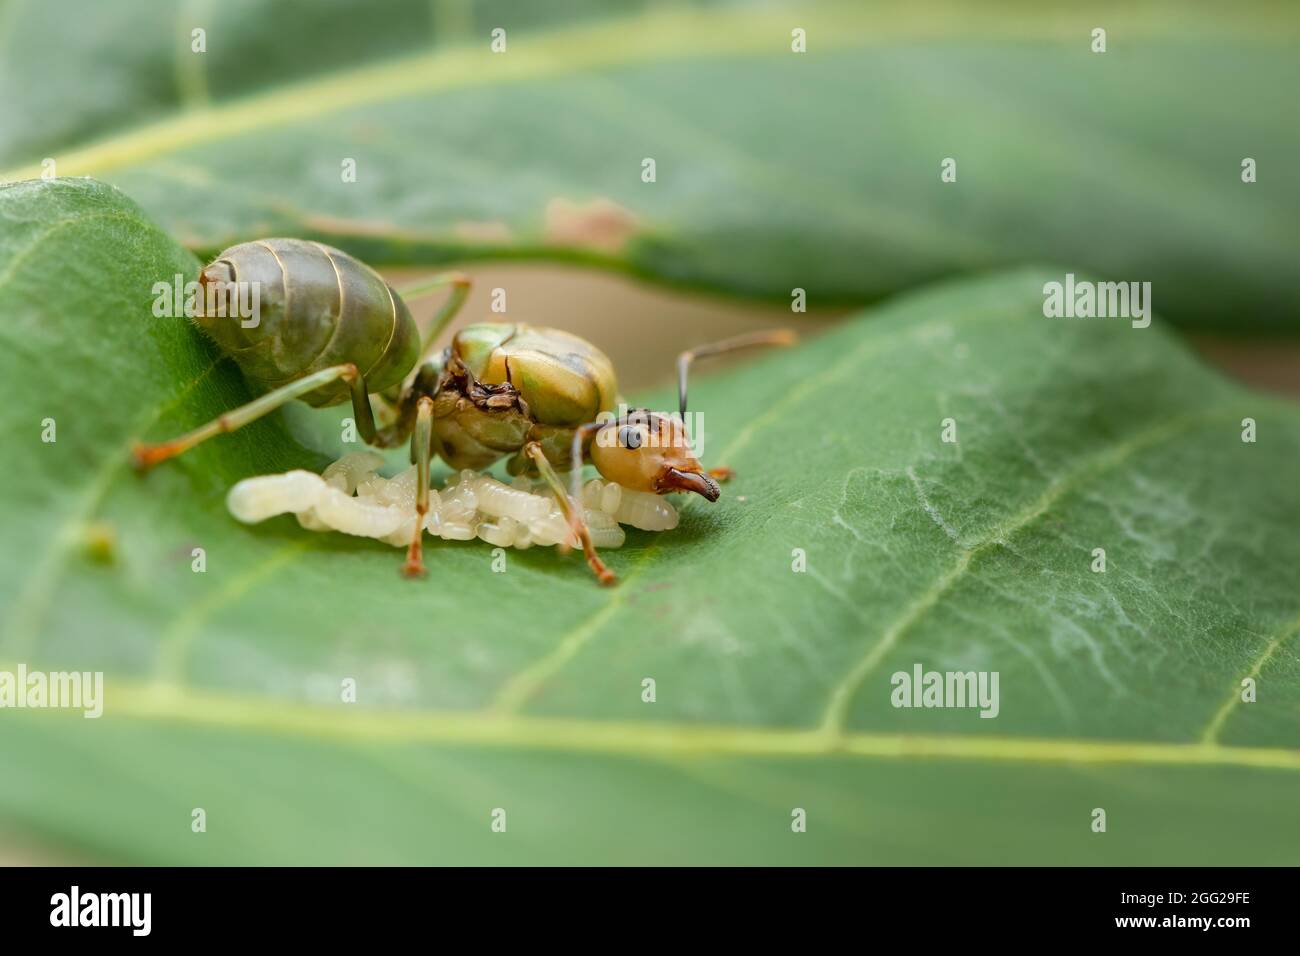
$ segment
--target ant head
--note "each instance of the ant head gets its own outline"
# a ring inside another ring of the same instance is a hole
[[[692,491],[712,502],[719,498],[720,490],[716,481],[708,475],[691,450],[686,430],[680,419],[661,416],[639,408],[612,420],[596,432],[590,447],[591,461],[603,477],[632,490],[660,494],[678,491]]]

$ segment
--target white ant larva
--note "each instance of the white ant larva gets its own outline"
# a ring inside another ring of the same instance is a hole
[[[279,514],[294,513],[303,528],[376,538],[397,547],[405,546],[414,532],[412,506],[416,493],[416,468],[409,468],[390,479],[376,472],[384,460],[370,451],[346,455],[326,468],[322,476],[300,470],[245,479],[229,490],[227,508],[242,523],[257,523]],[[424,518],[424,532],[448,540],[480,539],[498,547],[553,546],[570,539],[570,526],[554,495],[542,492],[546,485],[521,476],[506,484],[488,475],[466,470],[451,474],[442,490],[429,489],[429,509]],[[677,525],[677,512],[670,502],[657,495],[632,491],[598,478],[587,483],[583,490],[583,517],[594,542],[601,547],[620,548],[626,537],[620,524],[657,532]]]

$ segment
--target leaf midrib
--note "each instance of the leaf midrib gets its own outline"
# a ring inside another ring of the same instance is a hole
[[[1300,750],[1271,747],[1244,747],[1201,742],[1178,743],[1064,738],[854,732],[829,734],[824,731],[666,722],[612,721],[429,710],[369,711],[349,706],[322,707],[260,696],[243,695],[176,685],[111,680],[105,683],[105,709],[120,718],[344,742],[474,745],[511,749],[598,753],[620,756],[680,756],[707,755],[774,757],[980,760],[1045,764],[1210,765],[1300,771]],[[73,711],[29,715],[32,719],[81,720]]]

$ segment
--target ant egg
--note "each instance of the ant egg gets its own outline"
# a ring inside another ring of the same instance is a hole
[[[459,499],[450,499],[444,501],[437,513],[446,521],[451,523],[470,524],[475,520],[477,513],[475,508],[467,505]]]
[[[653,494],[622,489],[620,500],[617,508],[614,513],[614,518],[621,524],[628,524],[640,529],[650,531],[658,531],[671,530],[678,525],[678,514],[675,508],[666,498]]]
[[[616,524],[608,528],[591,528],[589,532],[593,545],[599,548],[620,548],[625,541],[626,535],[622,528]]]
[[[333,485],[350,495],[356,491],[360,482],[375,474],[378,468],[383,465],[384,458],[375,452],[365,451],[347,454],[327,467],[321,475],[326,484]]]
[[[409,508],[414,508],[417,482],[417,470],[414,465],[390,479],[379,487],[375,496],[381,503],[399,505]],[[438,492],[431,489],[431,500]],[[357,491],[360,495],[360,486]]]
[[[476,531],[474,527],[468,524],[452,523],[447,523],[442,526],[440,536],[445,540],[472,540],[476,535]]]
[[[581,502],[584,507],[589,508],[598,507],[603,486],[603,484],[600,479],[592,479],[584,484],[581,490]]]
[[[447,489],[443,494],[443,500],[455,507],[473,511],[477,510],[478,500],[471,484],[463,482],[458,482]]]
[[[486,521],[479,524],[476,533],[479,538],[495,546],[508,547],[512,545],[514,537],[514,531],[496,523]]]
[[[528,526],[534,542],[539,545],[546,546],[554,546],[566,540],[569,535],[569,524],[560,511],[557,509],[547,514],[544,518],[530,522]]]

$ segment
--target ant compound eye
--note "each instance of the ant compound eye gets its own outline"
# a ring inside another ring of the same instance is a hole
[[[634,450],[639,448],[642,443],[642,437],[640,431],[634,427],[625,425],[619,429],[619,442],[623,447]]]

